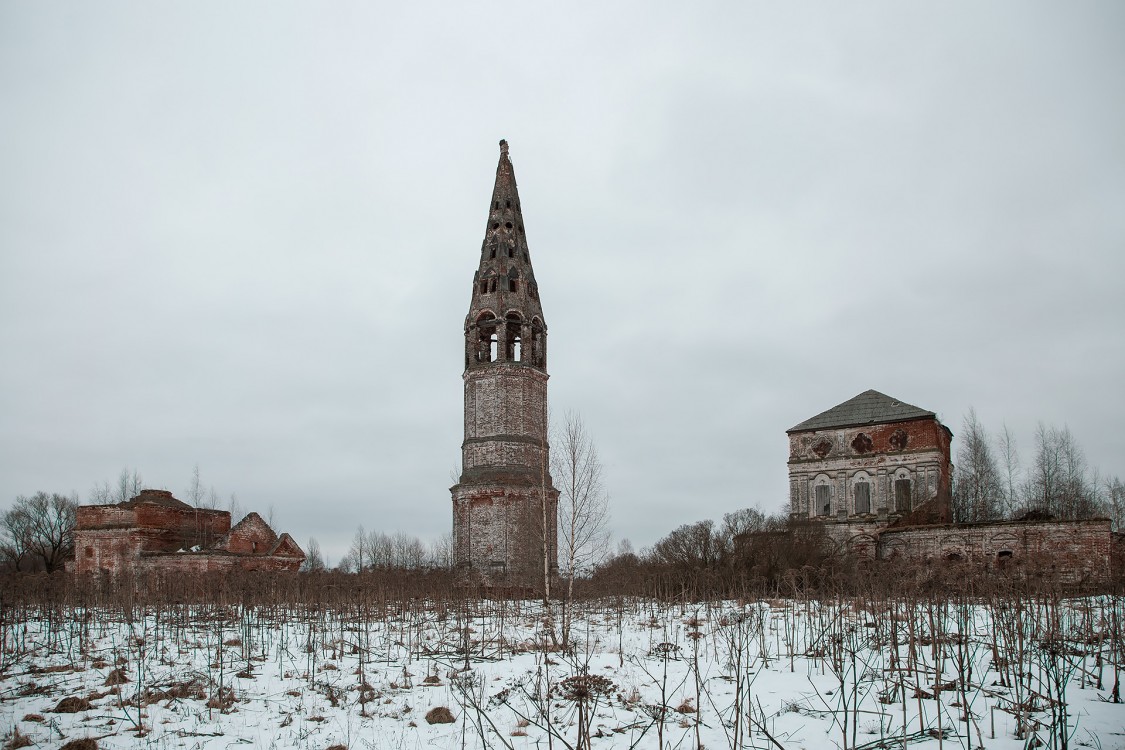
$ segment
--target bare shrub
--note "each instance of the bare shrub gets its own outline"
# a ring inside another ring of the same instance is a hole
[[[60,750],[98,750],[98,743],[92,738],[81,738],[68,741],[68,742],[61,746]]]
[[[452,712],[448,707],[440,706],[432,709],[426,714],[425,719],[429,725],[454,723],[456,720]]]
[[[54,710],[55,713],[75,713],[88,710],[92,707],[87,699],[76,696],[70,696],[59,701]]]

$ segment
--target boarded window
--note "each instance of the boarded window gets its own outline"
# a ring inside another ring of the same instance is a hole
[[[895,480],[894,486],[895,494],[895,508],[898,513],[909,513],[912,509],[912,484],[910,479],[903,478]]]
[[[819,485],[815,487],[816,511],[818,515],[825,516],[830,515],[831,511],[831,494],[829,485]]]
[[[870,483],[866,482],[859,482],[854,485],[855,509],[855,514],[869,514],[871,511],[871,495],[870,491],[871,487]]]

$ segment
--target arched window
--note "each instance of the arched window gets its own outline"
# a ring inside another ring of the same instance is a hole
[[[546,351],[545,330],[541,320],[534,318],[532,322],[531,331],[531,345],[530,360],[532,364],[538,367],[544,367],[546,359]]]
[[[476,323],[477,333],[476,341],[477,341],[475,358],[477,363],[483,363],[495,361],[497,356],[497,322],[493,313],[485,312],[479,316]]]
[[[828,476],[821,474],[814,481],[814,488],[813,492],[814,500],[815,515],[823,517],[830,516],[832,512],[832,488]]]
[[[894,484],[895,512],[905,514],[913,511],[912,482],[909,471],[905,469],[900,469],[895,473]]]
[[[516,362],[521,361],[522,353],[522,333],[523,321],[519,314],[513,312],[506,315],[506,360]]]
[[[871,513],[871,484],[865,479],[857,479],[853,485],[854,497],[854,513],[858,515]]]

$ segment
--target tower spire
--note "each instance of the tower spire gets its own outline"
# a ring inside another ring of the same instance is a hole
[[[465,368],[470,369],[495,362],[521,362],[546,371],[546,326],[530,256],[516,180],[506,140],[501,140],[499,159],[478,270],[475,275],[469,314],[466,319],[466,345]]]

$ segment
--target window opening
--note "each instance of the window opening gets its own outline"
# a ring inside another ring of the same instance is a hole
[[[505,359],[508,361],[521,361],[522,355],[522,320],[517,313],[510,313],[506,318],[506,344]]]
[[[509,279],[509,289],[512,293],[517,291],[517,283],[518,283],[516,279]]]
[[[867,434],[860,432],[850,444],[857,453],[864,454],[872,451],[873,447],[873,441]]]
[[[495,259],[496,255],[496,248],[492,247],[490,251],[490,259]]]
[[[831,498],[830,487],[827,485],[819,485],[815,487],[815,496],[817,515],[824,516],[830,515],[831,509]]]
[[[475,357],[478,363],[492,362],[496,360],[497,332],[497,320],[489,313],[485,313],[478,318],[476,335],[477,339]]]
[[[895,479],[894,485],[895,497],[895,508],[900,513],[909,513],[912,509],[912,493],[911,480],[906,478]]]
[[[871,512],[870,483],[865,481],[854,484],[855,506],[855,514],[868,514]]]

